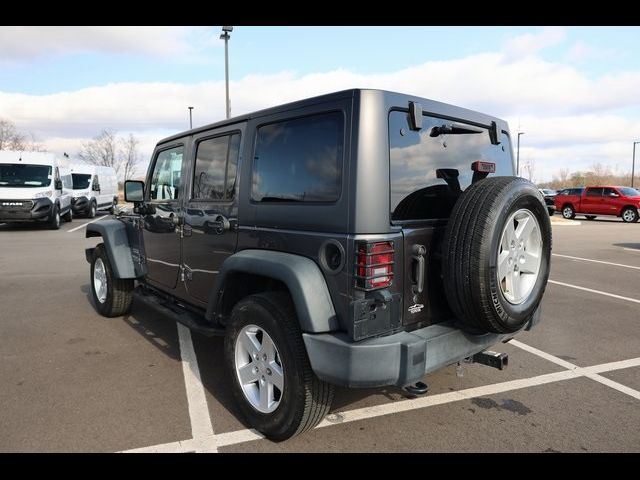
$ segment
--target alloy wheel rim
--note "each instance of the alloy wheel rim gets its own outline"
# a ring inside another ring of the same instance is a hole
[[[512,214],[504,225],[500,242],[498,246],[497,269],[498,284],[502,293],[509,303],[516,305],[521,304],[526,301],[533,290],[539,276],[542,256],[542,239],[540,226],[534,214],[526,209],[520,209]]]
[[[107,283],[106,270],[102,259],[98,258],[95,263],[94,266],[93,278],[94,282],[94,290],[97,298],[100,303],[104,303],[106,301],[107,293]]]
[[[570,218],[572,213],[572,210],[568,207],[563,210],[563,216],[566,218]]]
[[[267,332],[260,327],[252,324],[244,327],[239,333],[235,343],[235,370],[238,381],[245,398],[253,408],[262,413],[270,413],[276,410],[280,404],[283,397],[284,388],[284,368],[277,347]]]
[[[627,221],[632,221],[635,217],[635,213],[631,210],[626,210],[623,215],[624,219]]]

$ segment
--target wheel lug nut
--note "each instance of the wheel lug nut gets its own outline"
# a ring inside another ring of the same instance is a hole
[[[270,368],[267,368],[266,371],[267,375],[272,375],[272,372]]]
[[[267,359],[266,353],[265,355],[264,353],[262,357],[263,361],[266,361]]]

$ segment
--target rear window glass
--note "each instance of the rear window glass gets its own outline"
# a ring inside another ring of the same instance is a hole
[[[253,201],[270,202],[286,201],[305,202],[333,202],[339,199],[340,192],[344,136],[344,118],[342,112],[332,112],[278,122],[262,126],[258,129],[252,177],[252,197]]]
[[[423,125],[421,131],[414,131],[409,128],[408,116],[406,112],[392,111],[389,116],[390,160],[390,204],[392,221],[447,218],[461,191],[465,190],[472,182],[473,173],[471,166],[474,161],[493,162],[496,166],[496,171],[491,176],[513,176],[513,167],[509,137],[503,133],[499,134],[500,145],[492,145],[488,129],[451,120],[423,115]],[[456,127],[454,131],[465,130],[469,133],[431,135],[444,125]]]

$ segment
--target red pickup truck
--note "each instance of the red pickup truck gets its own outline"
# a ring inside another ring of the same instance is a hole
[[[630,187],[608,186],[596,186],[584,188],[571,188],[560,191],[555,198],[555,204],[556,210],[561,212],[563,217],[567,219],[573,219],[576,214],[583,214],[589,220],[593,220],[599,215],[612,215],[620,217],[626,222],[637,222],[639,218],[640,200],[640,192]]]

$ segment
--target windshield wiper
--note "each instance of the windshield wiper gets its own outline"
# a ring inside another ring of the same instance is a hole
[[[461,134],[476,134],[483,133],[483,130],[478,130],[470,128],[461,127],[453,125],[442,125],[433,127],[430,132],[430,137],[437,137],[444,134],[454,135]]]

